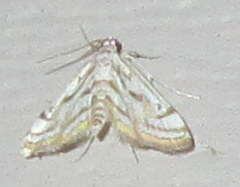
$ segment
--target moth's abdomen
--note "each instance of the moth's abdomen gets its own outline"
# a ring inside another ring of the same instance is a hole
[[[108,120],[109,112],[106,105],[106,101],[104,97],[100,95],[94,95],[92,98],[92,108],[90,116],[90,120],[93,125],[102,125]]]

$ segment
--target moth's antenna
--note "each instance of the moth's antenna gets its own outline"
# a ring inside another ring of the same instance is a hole
[[[101,42],[101,40],[95,40],[91,41],[89,40],[85,31],[82,26],[81,24],[80,27],[83,36],[87,43],[87,44],[84,45],[80,47],[73,49],[69,51],[64,52],[51,56],[37,62],[37,63],[41,63],[58,57],[60,56],[64,56],[78,51],[81,49],[88,47],[90,47],[90,50],[89,50],[84,54],[80,57],[65,64],[55,68],[51,70],[46,73],[48,75],[53,73],[66,67],[74,64],[77,63],[82,60],[88,57],[98,50],[100,46],[96,44],[102,43]]]
[[[182,96],[193,99],[198,100],[202,99],[201,98],[200,96],[193,95],[189,93],[185,93],[185,92],[179,90],[172,87],[170,87],[166,84],[160,81],[155,81],[164,88],[167,89],[172,92],[180,96]]]
[[[150,77],[146,79],[151,79],[149,80],[153,85],[155,81],[156,83],[157,81],[157,85],[158,84],[164,88],[167,89],[172,92],[178,95],[197,100],[200,100],[201,98],[200,96],[192,95],[193,94],[183,92],[177,89],[173,88],[169,86],[163,82],[154,80],[153,79],[152,77]],[[160,58],[160,56],[158,57],[152,57],[144,56],[135,52],[131,52],[130,54],[129,52],[129,55],[135,58],[145,58],[149,59]],[[145,71],[141,65],[139,64],[138,64],[135,66],[137,70],[140,74],[144,74],[141,72],[145,72]]]
[[[94,47],[92,43],[96,42],[94,41],[90,42],[90,40],[89,40],[85,31],[82,26],[81,24],[80,27],[82,34],[84,38],[87,42],[88,43],[84,45],[68,51],[62,52],[59,53],[45,58],[36,62],[37,63],[43,63],[52,59],[54,59],[61,56],[65,56],[71,54],[80,50],[89,46],[91,46],[91,48],[95,48]]]
[[[91,43],[87,36],[87,35],[83,27],[82,26],[81,24],[80,27],[80,28],[83,36],[87,43],[90,44]]]
[[[98,44],[97,46],[96,43],[98,43],[100,42],[101,44],[101,40],[91,40],[93,41],[89,40],[89,39],[83,27],[82,26],[81,24],[80,27],[80,28],[83,36],[87,43],[87,45],[91,47],[92,49],[92,51],[97,51],[99,48]]]

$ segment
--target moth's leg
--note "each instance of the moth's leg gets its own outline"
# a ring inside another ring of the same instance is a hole
[[[75,52],[78,52],[82,49],[88,47],[88,43],[87,45],[85,45],[69,50],[70,51],[61,52],[57,54],[50,56],[47,57],[41,60],[35,62],[38,63],[44,63],[48,61],[59,57],[64,56],[71,54]]]
[[[89,150],[95,139],[95,136],[93,136],[89,141],[87,146],[84,151],[84,152],[80,155],[81,156],[74,161],[79,161],[80,160],[86,155]]]
[[[222,155],[225,154],[217,150],[213,147],[207,144],[206,144],[199,142],[198,144],[199,152],[201,150],[205,150],[203,151],[207,150],[211,152],[210,153],[214,156]]]
[[[142,54],[139,53],[134,51],[128,51],[127,54],[132,57],[135,58],[141,58],[150,60],[157,59],[161,58],[161,56],[149,56]]]
[[[81,24],[80,28],[83,36],[87,43],[87,44],[77,47],[68,51],[61,52],[45,58],[36,62],[37,63],[43,63],[45,62],[59,57],[68,55],[73,53],[78,52],[82,49],[86,48],[90,46],[92,49],[97,48],[94,46],[102,41],[100,40],[95,40],[91,41],[89,40],[85,31],[82,26]]]
[[[91,50],[88,51],[78,58],[69,62],[67,62],[67,63],[57,67],[51,70],[46,73],[48,75],[60,70],[66,67],[70,66],[79,62],[88,57],[92,55],[95,51]]]
[[[139,159],[134,147],[131,145],[130,145],[132,152],[137,163],[138,164],[139,163]]]

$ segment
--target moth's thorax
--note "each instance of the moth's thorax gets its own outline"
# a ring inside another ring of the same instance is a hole
[[[96,70],[95,68],[96,74],[94,76],[96,81],[104,80],[108,80],[112,79],[111,77],[112,63],[111,59],[107,58],[108,57],[103,56],[104,54],[100,55],[98,55],[96,61]]]
[[[101,53],[96,55],[95,61],[96,65],[95,68],[95,72],[96,72],[94,76],[96,81],[103,80],[111,80],[114,78],[112,77],[114,66],[116,66],[114,61],[113,59],[119,58],[117,54],[116,53],[112,53],[110,54],[104,51],[104,52]]]
[[[99,80],[109,80],[109,79],[111,75],[112,68],[117,57],[118,59],[121,52],[122,46],[122,45],[118,40],[112,37],[110,37],[101,41],[101,46],[98,51],[99,52],[95,55],[96,71],[96,79]]]

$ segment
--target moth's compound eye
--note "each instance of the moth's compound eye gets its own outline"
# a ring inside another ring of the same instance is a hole
[[[111,48],[115,48],[118,54],[119,53],[120,53],[122,49],[122,45],[118,40],[111,37],[109,38],[108,39],[104,41],[103,46],[110,46]]]
[[[118,53],[120,53],[122,49],[122,45],[118,40],[114,39],[116,48]]]

